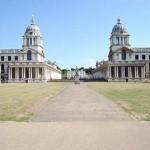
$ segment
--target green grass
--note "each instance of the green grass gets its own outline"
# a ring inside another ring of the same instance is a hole
[[[87,86],[92,89],[105,96],[112,100],[123,107],[126,111],[130,112],[134,117],[140,120],[145,120],[150,121],[150,84],[146,83],[108,83],[104,82],[106,83],[88,83]]]
[[[40,103],[44,99],[49,99],[64,89],[64,87],[68,84],[62,83],[36,83],[24,84],[18,83],[20,84],[0,84],[0,121],[28,121],[34,113],[29,110],[33,107],[37,105],[36,104]]]

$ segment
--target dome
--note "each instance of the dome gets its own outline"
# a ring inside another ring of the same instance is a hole
[[[35,20],[33,15],[32,17],[32,21],[30,25],[26,28],[25,35],[32,35],[41,36],[40,28],[36,25]]]
[[[113,27],[112,32],[112,34],[129,34],[128,31],[125,26],[121,23],[121,19],[119,17],[117,20],[117,24]]]

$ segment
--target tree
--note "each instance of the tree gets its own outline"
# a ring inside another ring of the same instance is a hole
[[[62,75],[67,75],[67,69],[62,69],[61,71]]]

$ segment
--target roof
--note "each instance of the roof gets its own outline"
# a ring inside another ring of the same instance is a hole
[[[35,35],[33,36],[37,35],[35,36],[41,36],[42,35],[40,29],[36,23],[35,24],[35,20],[34,16],[32,16],[32,20],[30,25],[26,28],[25,35],[27,36],[28,35],[32,35],[30,36]]]
[[[0,53],[16,53],[22,50],[23,49],[0,49]]]
[[[133,50],[135,52],[150,52],[150,47],[142,47],[144,48],[140,47],[138,48],[134,47],[136,48],[131,48],[131,50]]]
[[[112,33],[110,33],[114,35],[119,34],[129,34],[127,29],[122,23],[120,18],[117,19],[117,24],[115,25],[114,26],[112,30]]]

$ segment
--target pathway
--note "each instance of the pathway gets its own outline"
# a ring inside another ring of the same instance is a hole
[[[69,86],[62,92],[53,98],[48,101],[37,114],[33,117],[31,121],[40,122],[45,122],[64,121],[124,121],[131,120],[131,119],[128,114],[123,111],[119,106],[115,104],[111,101],[106,98],[87,88],[85,83],[81,83],[83,84],[77,85],[72,84]]]

